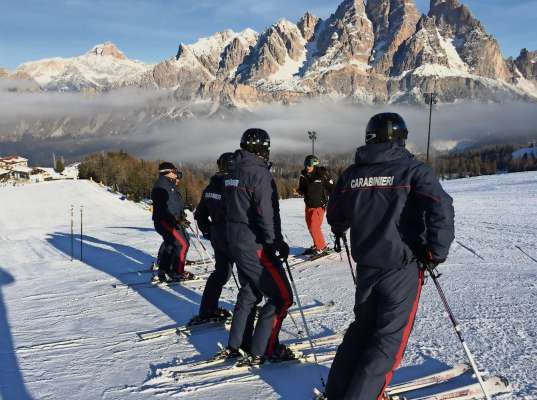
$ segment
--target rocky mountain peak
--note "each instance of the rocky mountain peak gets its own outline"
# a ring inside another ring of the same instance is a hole
[[[315,31],[320,20],[319,18],[315,16],[308,12],[307,11],[299,21],[297,25],[305,40],[309,42],[314,39]]]
[[[457,0],[431,0],[431,8],[428,16],[435,18],[436,24],[439,28],[441,33],[444,37],[453,39],[457,51],[461,58],[470,68],[470,72],[479,75],[508,82],[512,81],[513,77],[502,55],[498,42],[490,35],[485,30],[482,24],[473,15],[468,7],[462,4]]]
[[[126,59],[125,54],[120,51],[114,43],[110,42],[104,42],[106,43],[95,45],[89,52],[89,54],[99,56],[110,56],[117,59],[122,60]]]
[[[285,19],[282,19],[267,29],[260,37],[257,44],[250,54],[245,60],[244,64],[239,67],[238,78],[239,82],[245,82],[255,80],[265,80],[290,78],[297,73],[305,55],[305,40],[297,25]]]
[[[537,80],[537,51],[530,51],[524,47],[521,51],[519,56],[514,60],[515,64],[519,71],[526,79],[533,80]]]
[[[415,33],[417,23],[421,17],[413,0],[369,0],[366,9],[367,14],[373,25],[373,29],[375,37],[375,43],[371,60],[372,64],[376,67],[377,71],[382,73],[387,71],[392,66],[393,56],[401,44]]]
[[[323,22],[319,29],[315,52],[318,58],[314,64],[314,68],[323,68],[338,65],[343,65],[351,63],[361,64],[365,67],[367,64],[373,48],[374,40],[373,26],[366,13],[365,4],[363,0],[345,0],[340,4],[335,13],[331,15],[327,21]]]

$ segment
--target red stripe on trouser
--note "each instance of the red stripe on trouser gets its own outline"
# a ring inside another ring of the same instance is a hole
[[[179,262],[177,268],[175,272],[180,274],[180,273],[184,272],[184,268],[186,260],[187,247],[187,243],[177,231],[177,230],[173,228],[165,221],[161,221],[162,224],[167,231],[179,242],[181,246],[181,250],[179,256]]]
[[[263,250],[258,250],[258,256],[262,265],[268,270],[277,286],[284,301],[284,305],[276,317],[273,323],[272,332],[268,343],[266,352],[268,356],[272,355],[279,330],[287,311],[292,304],[289,292],[281,275],[279,274],[277,269],[266,255]]]
[[[382,400],[384,397],[384,392],[388,386],[393,376],[394,371],[399,365],[402,360],[413,325],[417,310],[424,278],[424,273],[421,269],[419,273],[417,294],[406,326],[405,327],[401,344],[394,363],[386,376],[384,385],[380,393],[377,398],[377,400]]]
[[[321,250],[325,248],[326,244],[321,228],[324,218],[325,211],[323,207],[315,208],[310,208],[306,207],[305,212],[305,217],[308,228],[314,242],[316,249]]]

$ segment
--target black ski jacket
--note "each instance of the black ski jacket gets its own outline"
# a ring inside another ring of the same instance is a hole
[[[234,244],[238,246],[248,246],[252,240],[259,244],[272,244],[277,240],[282,240],[278,192],[268,163],[254,154],[243,150],[236,150],[235,155],[235,169],[225,181],[225,197],[228,240],[240,241]]]
[[[160,176],[158,180],[155,183],[151,193],[151,198],[153,202],[153,212],[152,219],[155,221],[159,221],[163,220],[174,226],[180,221],[184,212],[184,202],[179,192],[177,192],[174,182],[164,176]]]
[[[199,204],[195,211],[194,216],[202,233],[206,236],[209,234],[212,245],[222,251],[227,251],[226,228],[226,222],[225,218],[226,212],[223,196],[225,187],[225,179],[230,175],[216,174],[211,178],[209,183],[203,193]]]
[[[454,211],[451,198],[443,189],[430,167],[416,160],[410,152],[395,143],[369,144],[357,149],[354,165],[350,166],[340,177],[328,205],[327,220],[334,232],[344,232],[350,228],[352,255],[358,265],[385,269],[398,268],[416,260],[420,250],[425,247],[431,253],[433,260],[443,262],[447,257],[449,248],[454,238]]]
[[[325,167],[316,167],[311,174],[307,173],[306,169],[302,170],[299,180],[299,186],[297,190],[299,194],[304,196],[304,201],[307,208],[326,208],[329,196],[332,193],[334,184]]]

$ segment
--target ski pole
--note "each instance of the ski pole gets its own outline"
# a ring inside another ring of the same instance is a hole
[[[303,310],[300,300],[289,264],[286,258],[283,263],[285,263],[290,280],[291,285],[296,297],[297,306],[300,312],[304,327],[306,331],[307,338],[313,353],[314,360],[319,370],[322,387],[326,387],[322,372],[321,367],[318,361],[317,355],[316,355],[314,346],[309,329]]]
[[[240,290],[240,286],[237,278],[235,273],[233,269],[233,264],[231,268],[231,273],[236,285],[237,289]]]
[[[201,258],[202,261],[204,265],[206,264],[206,260],[204,255],[202,251],[199,249],[195,239],[196,239],[195,235],[192,229],[192,228],[189,227],[191,231],[193,236],[191,237],[194,239],[192,243],[193,243],[194,247]],[[186,235],[186,232],[185,233]]]
[[[346,234],[342,236],[347,256],[348,261],[352,276],[355,287],[357,287],[357,281],[352,264],[350,252],[347,239]]]
[[[461,332],[461,328],[452,311],[447,301],[447,299],[442,288],[439,283],[438,280],[439,275],[435,272],[433,268],[426,266],[426,268],[436,287],[442,302],[447,312],[458,338],[461,343],[464,350],[472,368],[475,374],[483,392],[487,400],[490,400],[490,397],[487,392],[482,378],[480,373],[474,360],[473,356],[468,347],[463,337]]]
[[[202,248],[205,252],[209,259],[210,260],[215,264],[215,261],[213,257],[211,256],[206,247],[201,240],[200,234],[199,233],[199,229],[197,223],[198,222],[195,222],[196,230],[196,236]]]
[[[518,249],[525,255],[533,261],[537,263],[537,259],[536,259],[523,250],[522,248],[517,245],[515,247]]]
[[[197,240],[201,247],[204,251],[208,258],[209,262],[215,263],[214,259],[211,256],[201,241],[200,237],[196,233],[190,225],[189,224],[189,228],[192,233]],[[200,254],[203,259],[204,261],[205,259],[205,257],[204,256]]]
[[[289,316],[291,320],[297,331],[297,336],[301,338],[302,338],[303,335],[303,331],[299,328],[297,323],[295,319],[291,313],[286,314]]]
[[[458,244],[465,249],[473,254],[477,257],[484,261],[486,261],[483,257],[479,255],[476,251],[460,242],[461,241],[456,241],[457,245]]]

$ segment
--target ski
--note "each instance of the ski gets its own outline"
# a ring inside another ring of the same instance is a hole
[[[178,335],[190,335],[196,332],[211,329],[225,327],[227,330],[230,326],[231,320],[226,320],[228,321],[209,322],[205,324],[191,325],[180,325],[162,328],[150,331],[140,332],[136,333],[139,338],[139,341],[149,340],[161,337],[169,336],[177,334]],[[335,302],[331,301],[326,304],[322,303],[319,305],[309,307],[304,310],[304,315],[311,315],[323,312],[332,308],[335,306]],[[299,314],[299,309],[291,309],[288,313],[295,317]]]
[[[324,253],[318,255],[310,256],[302,256],[298,255],[294,256],[290,256],[288,260],[290,267],[293,268],[297,266],[305,265],[312,262],[316,261],[333,259],[335,260],[340,255],[332,249]]]
[[[184,286],[192,284],[200,283],[205,282],[204,276],[197,275],[194,279],[179,281],[165,282],[161,282],[156,280],[141,282],[112,284],[112,288],[142,288],[146,287],[150,288],[155,287],[163,287]]]
[[[235,377],[248,374],[254,371],[269,368],[273,368],[292,365],[310,363],[314,363],[314,358],[312,354],[305,355],[299,353],[297,358],[292,360],[274,363],[267,362],[259,367],[244,366],[238,367],[235,365],[230,366],[228,362],[217,368],[207,368],[194,371],[191,370],[187,371],[174,371],[170,374],[176,381],[183,377],[193,377],[206,380],[222,377]],[[335,353],[324,353],[316,356],[319,362],[329,361],[334,357]],[[237,358],[232,361],[237,361]]]
[[[399,394],[425,388],[447,382],[460,376],[467,372],[472,368],[467,364],[460,364],[451,368],[425,376],[413,379],[397,384],[389,386],[385,392],[390,399],[397,400],[397,399],[401,400],[405,397],[400,397]],[[313,389],[315,394],[314,399],[323,399],[323,394],[316,388]]]
[[[441,392],[430,395],[419,397],[412,397],[412,400],[466,400],[481,399],[485,396],[479,383],[473,383],[453,389],[446,390]],[[511,392],[510,384],[506,378],[497,376],[493,376],[484,381],[488,395],[493,395],[509,393]],[[389,396],[390,400],[409,400],[409,397],[394,395],[396,396]]]
[[[204,360],[196,362],[183,364],[177,372],[181,372],[186,375],[198,374],[202,372],[206,372],[214,370],[210,367],[226,368],[235,363],[237,359],[213,358],[208,360]],[[339,345],[342,339],[342,335],[338,334],[335,334],[313,340],[316,347],[327,347],[333,345]],[[308,340],[302,340],[293,343],[287,344],[290,349],[295,352],[306,350],[310,348]]]
[[[462,375],[471,369],[471,366],[467,364],[459,364],[449,369],[405,382],[393,385],[391,385],[385,393],[389,395],[394,395],[405,392],[411,391],[430,386],[448,381]]]

